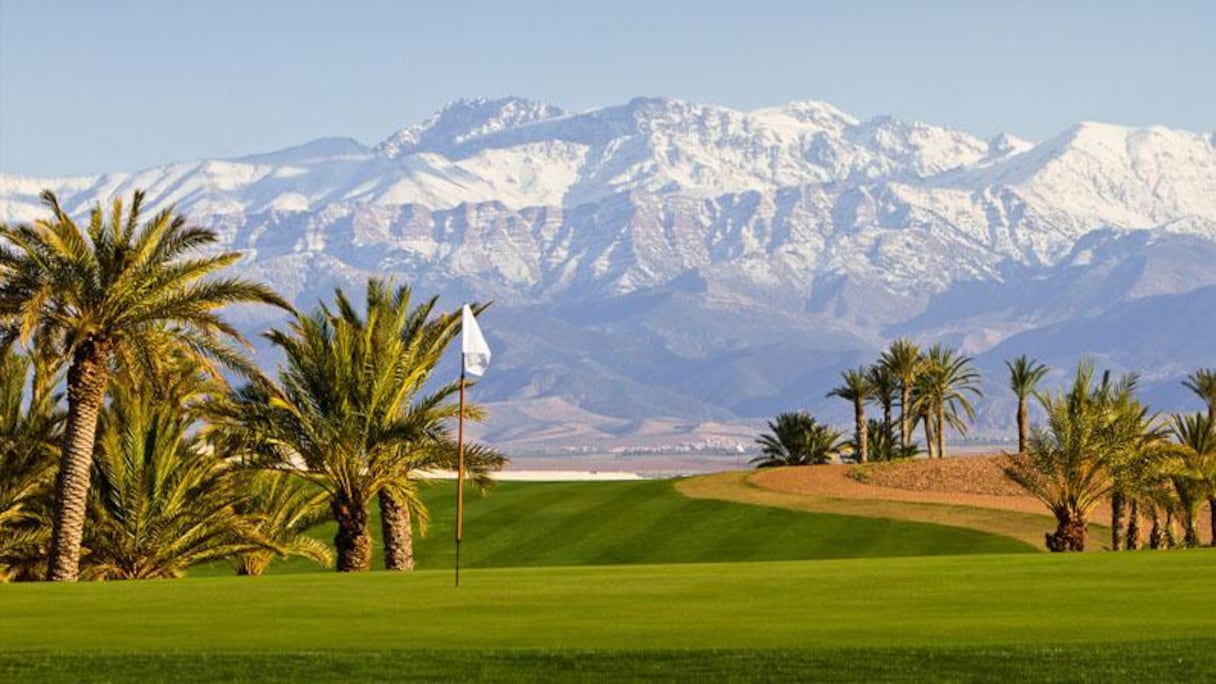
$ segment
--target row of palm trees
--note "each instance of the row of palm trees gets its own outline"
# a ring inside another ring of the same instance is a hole
[[[418,491],[418,471],[452,465],[456,450],[448,429],[458,385],[450,382],[432,390],[428,381],[439,358],[459,330],[459,312],[440,311],[434,298],[415,304],[409,288],[371,280],[361,308],[339,290],[333,303],[301,315],[265,285],[217,273],[239,261],[239,252],[214,253],[215,232],[191,226],[170,208],[144,221],[144,193],[92,210],[87,225],[77,225],[50,192],[42,193],[50,217],[26,225],[0,226],[0,573],[20,579],[177,577],[192,565],[227,557],[245,574],[259,574],[275,556],[295,554],[332,564],[329,548],[302,533],[325,517],[338,522],[336,568],[346,571],[370,569],[372,548],[367,511],[374,498],[380,502],[387,568],[412,569],[412,529],[425,530],[427,516]],[[262,375],[243,353],[249,345],[218,312],[231,304],[264,304],[291,312],[291,323],[267,336],[286,358],[276,379]],[[472,444],[467,454],[478,484],[506,460],[492,449]]]
[[[947,427],[965,435],[975,414],[972,399],[982,397],[979,374],[975,369],[971,358],[946,345],[936,344],[923,349],[908,338],[893,341],[873,364],[841,372],[841,384],[828,392],[828,397],[838,397],[850,402],[854,410],[855,429],[851,448],[860,462],[911,457],[921,450],[912,437],[916,428],[923,425],[927,452],[930,458],[946,456],[945,434]],[[876,402],[881,409],[881,420],[868,419],[866,406]],[[899,410],[897,423],[892,421],[895,406]]]
[[[1109,501],[1111,509],[1112,550],[1134,550],[1144,546],[1142,518],[1149,519],[1148,545],[1152,548],[1199,545],[1199,510],[1206,501],[1210,507],[1211,542],[1216,546],[1216,370],[1201,369],[1183,381],[1207,404],[1207,412],[1161,416],[1154,413],[1136,397],[1138,378],[1133,373],[1114,380],[1108,372],[1096,379],[1092,363],[1082,362],[1068,391],[1035,394],[1046,417],[1044,425],[1033,428],[1023,451],[1008,457],[1006,475],[1044,503],[1057,519],[1057,530],[1046,535],[1046,547],[1053,551],[1079,551],[1085,549],[1089,517],[1097,505]],[[1174,520],[1180,521],[1184,536],[1179,542],[1174,531]]]
[[[1216,369],[1199,369],[1182,383],[1206,404],[1206,413],[1159,416],[1137,399],[1138,376],[1130,374],[1114,380],[1108,371],[1096,380],[1092,363],[1080,362],[1071,389],[1054,394],[1037,391],[1049,367],[1024,355],[1006,361],[1009,388],[1017,398],[1018,451],[1007,458],[1006,475],[1044,503],[1057,519],[1057,529],[1045,538],[1049,550],[1083,550],[1090,514],[1103,501],[1111,504],[1112,549],[1136,549],[1144,545],[1142,515],[1150,518],[1149,547],[1197,546],[1199,510],[1206,501],[1211,513],[1211,540],[1216,546]],[[895,340],[873,365],[841,372],[842,382],[828,394],[852,402],[856,428],[851,445],[806,413],[781,414],[758,441],[763,454],[752,462],[759,467],[825,462],[847,446],[861,462],[913,456],[920,450],[910,437],[917,424],[924,426],[929,457],[945,457],[944,427],[948,425],[964,435],[974,410],[969,397],[980,397],[979,378],[969,358],[938,344],[923,350],[907,339]],[[1029,402],[1034,397],[1046,418],[1042,426],[1030,427]],[[882,421],[867,419],[866,408],[873,401],[882,408]],[[818,450],[796,458],[801,445],[816,445]],[[892,420],[893,406],[899,406],[898,433]],[[1182,540],[1176,539],[1174,520],[1181,522]],[[830,435],[811,440],[810,435]]]

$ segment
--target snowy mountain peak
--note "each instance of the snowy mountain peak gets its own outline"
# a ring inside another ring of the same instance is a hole
[[[751,114],[761,117],[772,117],[776,116],[785,117],[801,124],[809,124],[815,127],[835,131],[858,125],[859,120],[829,103],[811,100],[804,100],[791,102],[784,105],[754,110]]]
[[[390,159],[422,152],[446,152],[474,138],[546,119],[562,116],[565,112],[556,106],[516,97],[505,97],[497,99],[482,98],[457,100],[447,104],[438,112],[419,124],[412,125],[395,132],[375,148],[378,153]]]
[[[987,157],[994,160],[1022,153],[1034,147],[1034,143],[1030,142],[1007,133],[1001,133],[987,140],[988,149],[988,153]]]

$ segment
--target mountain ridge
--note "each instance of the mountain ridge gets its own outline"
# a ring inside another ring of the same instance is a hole
[[[152,210],[174,203],[195,222],[217,229],[223,247],[246,251],[243,267],[307,309],[336,285],[357,289],[368,275],[392,274],[449,298],[496,300],[486,331],[508,350],[483,386],[491,401],[555,399],[603,417],[602,425],[666,416],[681,420],[751,420],[801,402],[831,414],[839,408],[822,399],[836,372],[868,357],[895,335],[951,342],[980,357],[1035,330],[1087,321],[1144,298],[1185,296],[1216,281],[1216,136],[1188,131],[1082,123],[1036,144],[1006,134],[985,140],[953,129],[879,116],[861,120],[825,103],[807,100],[748,111],[653,96],[576,114],[545,103],[512,98],[460,100],[370,146],[347,138],[324,138],[281,150],[235,158],[181,162],[133,172],[53,179],[0,174],[0,220],[18,223],[43,216],[36,193],[49,186],[73,214],[139,187],[148,190]],[[241,314],[244,328],[254,333],[274,321],[252,312]],[[1154,321],[1159,336],[1184,334],[1186,321]],[[1216,358],[1187,347],[1193,365],[1216,365]],[[567,339],[580,353],[553,347],[549,339]]]

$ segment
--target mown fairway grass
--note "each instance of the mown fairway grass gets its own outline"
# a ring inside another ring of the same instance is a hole
[[[985,553],[1034,552],[1034,547],[1014,539],[964,528],[885,519],[805,512],[732,502],[689,498],[676,491],[674,481],[524,483],[503,481],[484,497],[466,492],[465,540],[461,550],[463,568],[656,563],[720,562]],[[448,481],[425,487],[425,496],[433,518],[429,534],[415,543],[419,569],[450,568],[454,562],[454,486]],[[270,573],[322,571],[318,567],[302,560],[273,565]],[[231,566],[221,563],[194,572],[195,576],[231,574]],[[379,517],[373,510],[376,563],[381,561]],[[313,534],[332,542],[333,524],[318,527]]]
[[[421,570],[413,574],[377,573],[344,577],[293,561],[276,568],[278,575],[239,579],[223,564],[185,580],[67,585],[0,585],[0,681],[428,681],[745,680],[756,681],[1201,681],[1216,668],[1216,593],[1211,590],[1216,551],[1047,556],[1016,540],[955,527],[804,512],[682,497],[669,482],[501,484],[490,497],[468,499],[462,587],[452,587],[452,486],[443,483],[427,491],[434,517],[431,535],[417,546]]]
[[[339,681],[352,678],[497,679],[511,680],[656,677],[666,679],[729,677],[748,679],[1005,680],[1010,678],[1121,681],[1194,677],[1216,669],[1216,592],[1211,591],[1216,552],[1193,551],[1055,556],[1037,554],[643,566],[487,569],[467,571],[458,590],[448,571],[352,576],[305,574],[258,578],[215,577],[162,582],[0,586],[0,676],[29,680],[245,679]]]

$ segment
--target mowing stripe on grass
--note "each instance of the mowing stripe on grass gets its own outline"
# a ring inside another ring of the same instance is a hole
[[[1035,548],[1011,538],[959,527],[843,515],[814,513],[709,499],[688,498],[677,492],[673,481],[628,481],[624,482],[500,482],[488,496],[466,496],[465,538],[462,547],[462,568],[651,563],[723,562],[949,554],[1032,552]],[[429,536],[415,540],[419,569],[450,569],[454,562],[454,487],[449,481],[426,487],[423,492],[432,516]],[[271,574],[324,571],[304,560],[272,564]],[[191,575],[226,575],[234,572],[228,563],[220,563],[192,571]],[[379,516],[372,510],[375,565],[381,561]],[[312,534],[331,542],[335,529],[332,523],[318,527]]]
[[[216,577],[174,581],[0,585],[0,650],[106,651],[188,651],[464,649],[810,649],[866,646],[905,647],[1032,645],[1210,637],[1216,633],[1216,592],[1211,591],[1216,550],[1062,555],[1035,554],[954,556],[785,562],[492,569],[470,570],[459,589],[452,587],[449,571],[352,575],[304,574],[257,578]]]

